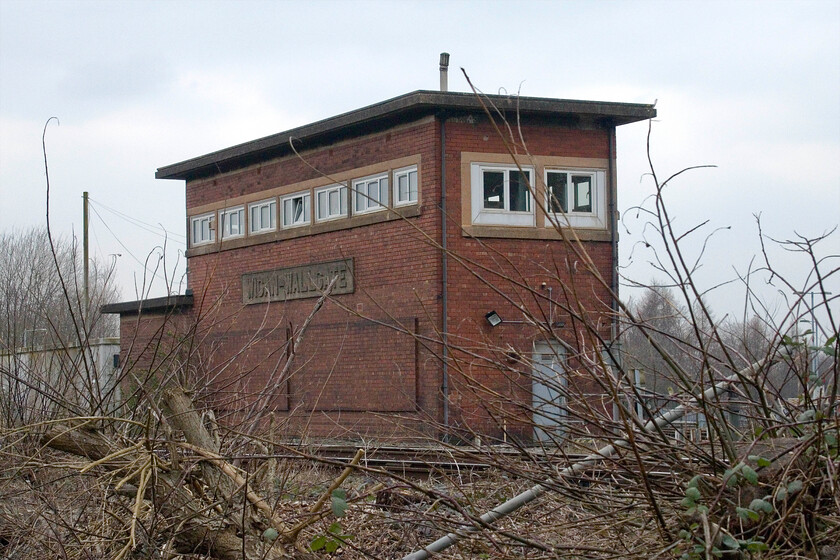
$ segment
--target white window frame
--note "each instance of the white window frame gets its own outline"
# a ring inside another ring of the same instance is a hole
[[[522,171],[529,173],[529,181],[532,189],[536,175],[533,166],[521,165],[484,163],[474,162],[471,166],[471,202],[472,224],[484,225],[525,226],[534,227],[535,223],[534,202],[529,188],[527,204],[529,210],[523,211],[509,211],[510,179],[510,173]],[[484,208],[484,175],[486,171],[504,173],[502,208]]]
[[[215,213],[209,213],[195,216],[190,219],[190,239],[192,247],[210,244],[215,241]],[[197,240],[196,236],[196,226],[198,223],[201,234]],[[202,234],[207,233],[207,238]],[[207,227],[205,228],[205,223]]]
[[[554,227],[555,223],[563,227],[569,227],[585,229],[606,229],[607,225],[606,212],[606,170],[600,169],[570,168],[546,168],[544,172],[545,198],[545,206],[547,214],[546,227]],[[571,210],[565,212],[551,212],[551,201],[549,197],[549,175],[554,173],[563,173],[567,174],[566,208]],[[586,212],[577,212],[573,210],[574,197],[570,175],[582,175],[591,177],[590,207],[592,211]]]
[[[221,210],[219,213],[221,239],[226,240],[245,236],[245,206],[239,206]],[[231,227],[232,221],[230,217],[236,215],[236,230],[235,233]]]
[[[414,165],[395,170],[393,174],[393,196],[394,206],[403,206],[417,203],[419,194],[419,177],[417,165]],[[403,199],[400,192],[400,180],[404,177],[408,185],[408,189],[407,198]],[[412,175],[414,179],[414,188],[412,192],[411,183]]]
[[[283,228],[289,228],[305,226],[311,224],[311,196],[310,191],[302,191],[281,197],[281,219]],[[287,203],[294,204],[294,199],[301,199],[303,206],[303,211],[299,219],[288,221],[286,209]]]
[[[249,230],[250,234],[260,234],[277,230],[277,199],[269,199],[249,204]],[[269,213],[269,222],[267,226],[262,223],[262,210],[267,208]],[[255,214],[260,217],[255,221]]]
[[[316,221],[321,222],[344,218],[348,217],[347,186],[340,184],[336,184],[314,190],[315,204],[315,217]],[[329,203],[330,194],[337,191],[339,198],[339,213],[330,213],[330,201]],[[322,218],[322,192],[327,200],[325,215]]]
[[[384,210],[388,205],[389,178],[388,173],[382,173],[358,179],[353,181],[353,192],[354,214],[364,214]],[[375,184],[378,192],[378,198],[370,195],[370,186]]]

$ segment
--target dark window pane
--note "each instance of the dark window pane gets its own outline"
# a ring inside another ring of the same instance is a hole
[[[567,173],[555,173],[549,172],[547,176],[548,200],[548,207],[549,211],[554,213],[567,212]]]
[[[530,173],[526,171],[522,172],[515,170],[510,170],[509,201],[509,211],[530,211],[530,194],[529,187]]]
[[[573,212],[592,212],[591,197],[591,191],[592,187],[591,182],[592,177],[588,176],[573,175],[572,179],[574,198]]]
[[[302,197],[292,199],[293,209],[293,215],[292,222],[296,224],[301,222],[303,217],[304,212],[303,197]]]
[[[483,171],[484,202],[484,208],[491,209],[504,209],[504,202],[503,198],[504,186],[504,172],[500,171]]]

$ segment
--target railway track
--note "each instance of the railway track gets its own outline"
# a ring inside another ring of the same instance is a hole
[[[364,467],[380,469],[399,474],[428,474],[435,471],[448,472],[480,471],[490,468],[492,464],[473,453],[469,453],[448,447],[412,446],[392,446],[380,446],[362,447],[365,452],[359,464]],[[289,452],[276,455],[277,458],[293,460],[322,460],[326,462],[348,463],[361,446],[324,444],[316,446],[287,446]]]
[[[365,452],[359,464],[364,467],[384,470],[397,474],[425,475],[437,472],[450,474],[478,472],[494,467],[501,467],[512,462],[523,460],[555,466],[572,464],[584,458],[585,454],[571,454],[544,448],[530,448],[520,449],[510,446],[495,446],[482,448],[447,446],[405,446],[387,445],[367,447],[342,444],[324,444],[315,446],[286,446],[288,452],[275,455],[276,458],[292,460],[320,460],[333,463],[348,464],[358,449],[362,447]],[[609,477],[619,481],[629,482],[632,477],[605,469],[595,467],[588,472],[587,478],[598,479]],[[672,472],[663,465],[649,464],[647,475],[660,479],[672,477]]]

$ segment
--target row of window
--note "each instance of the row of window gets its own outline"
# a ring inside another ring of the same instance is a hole
[[[534,226],[534,217],[531,188],[534,177],[534,167],[472,163],[472,224],[497,225]],[[564,226],[598,228],[605,228],[605,172],[601,170],[580,170],[546,169],[544,173],[545,195],[544,205],[551,218],[545,225],[550,226],[555,220]]]
[[[411,166],[393,171],[393,189],[389,188],[389,173],[382,173],[352,181],[354,215],[376,212],[387,208],[392,198],[394,207],[418,203],[418,175],[417,166]],[[313,195],[315,200],[314,217],[316,223],[348,217],[348,189],[346,185],[338,184],[305,191],[279,197],[280,210],[279,219],[281,229],[310,225],[313,216],[311,202]],[[246,206],[241,206],[218,211],[219,229],[222,240],[245,236],[246,230],[252,235],[276,231],[278,223],[278,198],[272,198],[247,205],[248,215],[247,227],[245,218]],[[196,246],[215,242],[215,213],[209,213],[191,218],[191,245]]]
[[[352,198],[348,196],[348,186],[337,184],[279,197],[279,221],[282,229],[309,225],[313,220],[320,222],[349,217],[348,207],[352,204],[354,216],[387,209],[390,199],[395,207],[415,203],[418,199],[418,178],[416,165],[393,171],[393,185],[387,172],[352,181]],[[534,183],[535,169],[531,166],[472,163],[472,224],[481,225],[534,226],[535,221],[531,187]],[[606,228],[606,174],[603,169],[544,169],[544,206],[550,216],[545,225],[550,227],[555,223],[569,227],[592,228]],[[278,198],[249,203],[247,225],[245,218],[246,207],[242,206],[218,211],[221,239],[241,237],[247,233],[254,235],[278,230]],[[191,242],[193,246],[215,242],[214,212],[191,218]],[[314,213],[311,205],[314,196]]]

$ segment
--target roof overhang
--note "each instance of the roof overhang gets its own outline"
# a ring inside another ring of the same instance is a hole
[[[421,90],[290,130],[258,139],[160,168],[156,171],[155,178],[186,180],[222,173],[292,153],[292,144],[298,149],[308,149],[340,139],[366,133],[431,114],[452,114],[485,111],[485,106],[493,112],[497,111],[509,117],[513,115],[593,121],[609,126],[618,126],[656,117],[654,105],[644,104],[586,101],[530,97],[491,95],[478,96],[472,93],[428,91]]]

